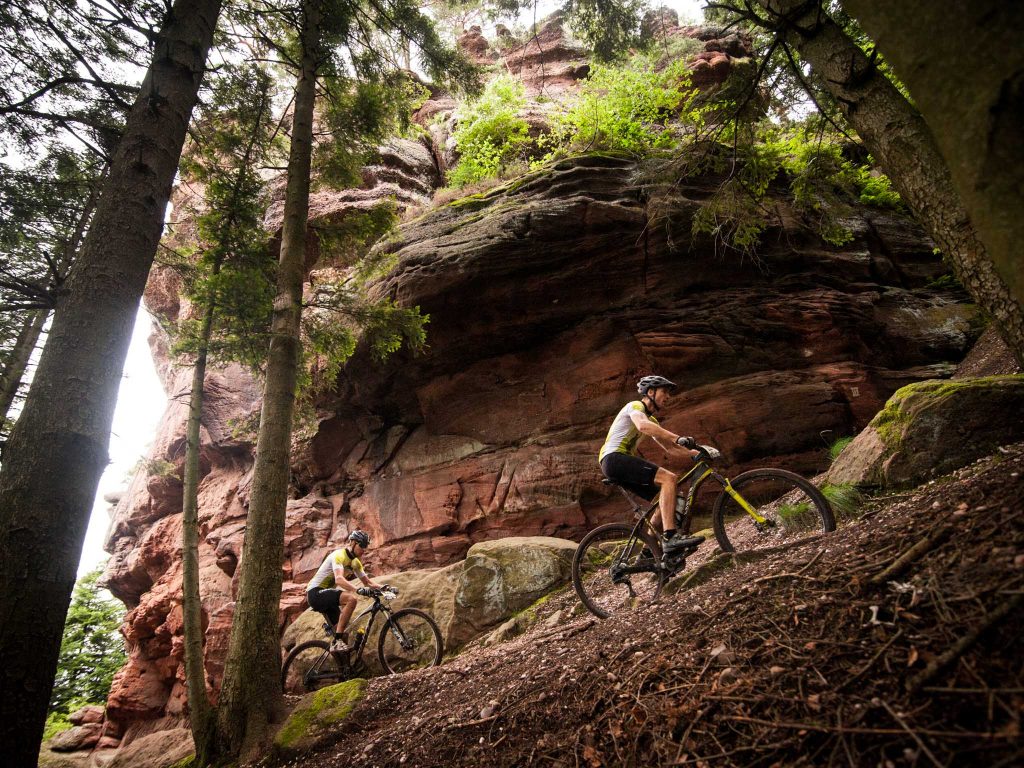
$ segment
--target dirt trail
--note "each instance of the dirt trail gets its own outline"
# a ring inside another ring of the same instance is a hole
[[[1018,444],[913,491],[868,500],[858,518],[844,523],[836,534],[720,573],[701,585],[663,598],[661,603],[601,622],[581,612],[571,588],[542,604],[538,623],[522,636],[496,647],[471,649],[437,669],[371,681],[368,696],[332,738],[290,766],[614,766],[691,765],[1004,766],[1024,764],[1020,726],[1024,697],[1021,635],[1024,630],[1024,504],[1021,500],[1024,444]]]

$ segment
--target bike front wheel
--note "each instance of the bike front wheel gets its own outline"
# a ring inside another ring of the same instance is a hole
[[[401,610],[392,614],[380,633],[378,641],[378,655],[385,672],[394,674],[401,673],[414,669],[435,666],[440,663],[443,653],[443,640],[438,626],[429,615],[422,611],[410,608]]]
[[[346,675],[339,657],[329,652],[329,642],[315,640],[296,645],[288,654],[283,664],[281,676],[283,693],[291,695],[302,695],[343,681]]]
[[[657,538],[646,533],[639,537],[634,537],[632,527],[626,524],[610,523],[598,527],[587,534],[580,543],[574,555],[572,566],[573,583],[578,596],[589,611],[602,619],[624,611],[639,604],[652,602],[657,599],[666,580],[666,574],[659,566],[661,550]]]
[[[836,526],[832,510],[826,498],[810,481],[792,472],[778,469],[755,469],[741,474],[731,481],[733,489],[764,519],[763,523],[756,521],[728,491],[723,491],[714,504],[712,516],[714,533],[721,549],[726,552],[743,551],[767,548],[815,533],[833,532]]]

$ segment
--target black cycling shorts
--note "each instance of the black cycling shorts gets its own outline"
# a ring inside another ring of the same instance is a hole
[[[339,596],[342,590],[335,588],[326,588],[314,587],[306,592],[308,604],[311,608],[325,615],[327,619],[331,622],[332,626],[336,626],[340,618]]]
[[[659,493],[660,487],[653,481],[659,466],[637,456],[617,452],[606,455],[600,462],[603,473],[609,479],[648,501],[652,500]]]

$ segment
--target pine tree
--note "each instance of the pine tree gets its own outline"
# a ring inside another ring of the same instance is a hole
[[[126,658],[123,639],[118,631],[124,616],[124,607],[109,596],[98,582],[103,568],[97,568],[84,576],[77,582],[65,622],[53,691],[50,701],[50,713],[68,714],[86,704],[105,705],[114,675],[124,663]]]

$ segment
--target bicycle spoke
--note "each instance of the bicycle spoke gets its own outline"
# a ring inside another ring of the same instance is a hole
[[[300,695],[343,681],[346,676],[345,666],[339,656],[327,652],[327,643],[316,641],[302,644],[293,649],[286,658],[282,671],[282,686],[285,694]]]
[[[664,583],[664,575],[659,569],[656,543],[631,538],[631,527],[623,524],[609,524],[595,529],[583,539],[574,557],[573,568],[574,586],[585,606],[594,614],[604,618],[610,615],[656,599]]]
[[[725,551],[761,549],[775,546],[816,533],[834,530],[835,526],[830,507],[817,489],[807,480],[789,472],[765,469],[748,471],[733,481],[733,489],[763,518],[763,522],[755,520],[734,497],[725,491],[716,503],[713,515],[716,537]]]
[[[442,642],[439,630],[436,625],[426,614],[414,609],[407,609],[393,614],[387,624],[383,627],[378,643],[379,656],[385,670],[394,673],[402,673],[413,669],[435,665],[440,662],[442,651]]]

